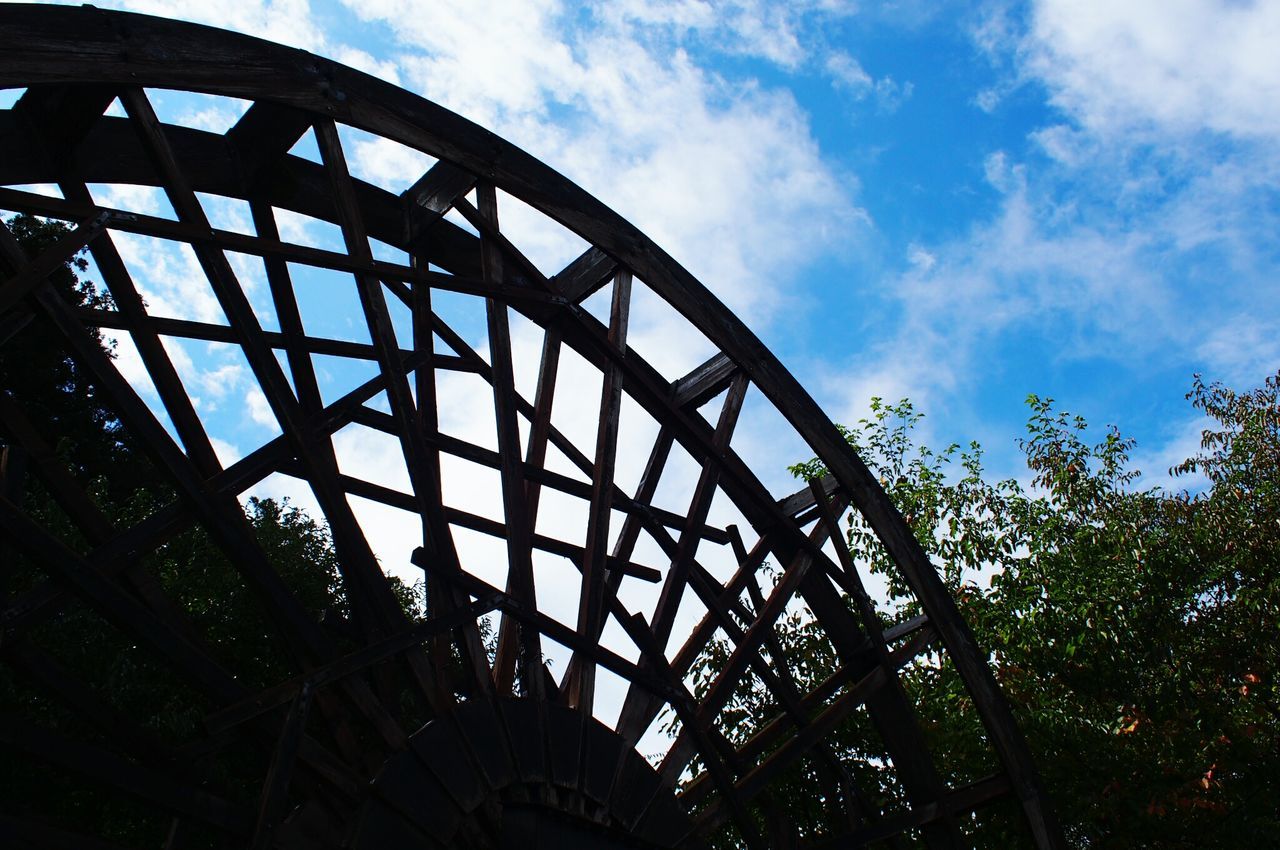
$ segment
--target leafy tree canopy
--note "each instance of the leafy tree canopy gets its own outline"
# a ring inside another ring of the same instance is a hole
[[[871,416],[843,433],[873,469],[952,590],[1012,703],[1072,845],[1090,847],[1248,847],[1280,830],[1280,691],[1277,687],[1280,623],[1280,375],[1247,393],[1196,379],[1187,398],[1207,419],[1200,451],[1173,469],[1196,492],[1141,489],[1130,459],[1134,443],[1112,427],[1095,443],[1084,420],[1056,409],[1051,400],[1032,396],[1024,450],[1033,484],[988,480],[978,443],[935,451],[919,444],[914,431],[922,415],[908,402],[873,401]],[[938,655],[926,655],[902,673],[946,778],[959,785],[995,770],[983,741],[979,719],[954,669]],[[853,514],[846,536],[855,560],[885,584],[880,609],[886,623],[903,622],[921,611],[858,514]],[[829,675],[837,659],[808,612],[791,615],[780,627],[781,645],[810,688]],[[834,747],[873,799],[891,784],[884,747],[865,720],[839,730]],[[747,680],[737,693],[727,733],[739,743],[778,710],[758,683]],[[970,823],[976,847],[1018,847],[1025,838],[1011,805]],[[822,832],[827,813],[807,790],[805,767],[776,795],[807,833]],[[730,647],[718,645],[702,659],[696,672],[704,689]],[[812,460],[791,468],[799,478],[814,478],[826,470]]]
[[[174,490],[133,441],[87,373],[69,355],[60,334],[39,313],[20,313],[0,351],[0,402],[7,406],[0,423],[4,494],[62,543],[83,555],[91,548],[82,528],[67,515],[28,459],[10,417],[21,416],[114,527],[123,530],[176,499]],[[0,712],[15,714],[63,737],[111,750],[120,744],[82,709],[73,709],[49,684],[50,675],[73,681],[175,756],[203,734],[202,719],[214,706],[153,654],[107,622],[85,601],[63,594],[48,614],[16,634],[7,628],[0,649]],[[291,651],[234,565],[201,527],[185,527],[128,569],[123,583],[143,600],[165,599],[164,616],[250,689],[261,689],[297,675]],[[44,818],[83,833],[134,845],[160,846],[169,819],[107,789],[25,757],[5,753],[0,756],[0,813]],[[341,624],[347,603],[329,530],[298,509],[270,500],[250,499],[245,509],[259,545],[274,569],[307,610]],[[246,751],[205,763],[176,758],[170,769],[252,806],[259,795],[267,752]],[[0,607],[57,582],[0,541]],[[78,257],[50,276],[50,285],[75,308],[111,307],[111,298],[83,276],[89,263]],[[19,215],[5,223],[29,255],[35,257],[67,231],[64,225]],[[421,592],[392,579],[393,588],[410,614],[419,614]],[[109,355],[112,349],[97,330],[89,329]],[[333,635],[341,647],[343,634],[339,628]]]

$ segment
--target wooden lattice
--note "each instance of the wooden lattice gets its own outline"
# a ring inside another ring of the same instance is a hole
[[[176,498],[130,521],[108,517],[8,395],[0,405],[6,456],[0,549],[37,564],[48,580],[3,600],[1,659],[84,720],[83,741],[7,710],[0,738],[5,749],[114,788],[173,821],[167,846],[508,846],[697,847],[727,828],[743,846],[845,846],[918,840],[933,848],[963,845],[963,822],[991,800],[1011,798],[1037,847],[1060,844],[1025,745],[984,659],[939,577],[876,481],[807,394],[747,328],[684,269],[615,213],[530,156],[437,105],[323,58],[218,30],[94,8],[0,6],[0,86],[24,90],[0,123],[0,209],[69,222],[74,229],[34,259],[0,228],[0,347],[33,316],[49,323]],[[222,665],[146,573],[147,553],[198,526],[235,567],[288,650],[294,675],[259,691]],[[158,745],[137,718],[120,717],[87,682],[66,674],[38,642],[73,597],[172,670],[212,706],[194,741]],[[305,609],[256,543],[239,498],[277,473],[305,483],[332,533],[350,613],[338,623]],[[996,769],[988,779],[948,788],[898,676],[925,651],[941,653],[965,680]],[[220,461],[204,410],[179,375],[174,339],[236,347],[280,430],[231,464]],[[165,316],[146,304],[120,241],[140,238],[189,247],[225,322]],[[831,473],[791,496],[771,492],[734,446],[741,419],[766,412],[782,420]],[[840,531],[847,511],[861,512],[923,607],[921,618],[886,629],[872,606]],[[627,341],[631,307],[641,299],[668,305],[716,353],[686,375],[665,375]],[[817,688],[803,690],[775,630],[780,616],[802,604],[820,624],[840,663]],[[421,153],[431,165],[395,193],[352,176],[347,165],[353,129]],[[516,204],[586,243],[581,255],[558,270],[541,269],[499,221],[499,205]],[[828,742],[832,729],[867,716],[892,762],[896,785],[869,793]],[[357,300],[357,341],[308,332],[306,273],[331,271]],[[443,377],[462,375],[490,405],[494,439],[488,445],[443,432],[436,400]],[[161,121],[153,107],[163,89],[250,101],[225,134]],[[342,463],[334,436],[345,430],[393,437],[406,483],[369,480]],[[46,284],[48,275],[85,248],[113,301],[109,310],[73,308]],[[355,503],[394,507],[417,546],[411,563],[381,565]],[[723,734],[722,713],[744,678],[769,694],[778,715],[736,747]],[[843,827],[804,836],[771,797],[776,782],[800,777]],[[582,387],[557,385],[563,355],[588,368],[594,442],[575,441],[552,413]],[[0,803],[0,840],[41,847],[100,846]],[[54,495],[84,543],[75,545],[22,512],[20,468]],[[445,467],[463,461],[497,481],[488,516],[454,501]],[[219,758],[261,765],[259,801],[248,806],[218,786]],[[100,186],[158,187],[174,215],[99,204]],[[393,595],[383,569],[425,574],[429,609],[415,622]],[[151,386],[128,379],[85,329],[100,328],[130,342]],[[518,386],[513,321],[543,338],[536,387]],[[337,225],[330,243],[302,244],[281,237],[281,210]],[[322,356],[365,365],[372,377],[335,397],[317,364]],[[695,697],[686,674],[714,638],[731,650],[705,693]],[[237,199],[250,213],[244,232],[211,225],[208,209],[218,199]],[[276,327],[267,327],[243,277],[246,256],[262,270]],[[571,540],[545,531],[566,499],[586,517]],[[693,471],[665,509],[657,496],[675,456]],[[499,539],[506,555],[499,565],[458,540],[464,532]],[[473,305],[480,331],[453,328],[440,299]],[[615,481],[619,455],[648,454],[638,482]],[[572,582],[545,586],[547,558],[571,565]],[[628,416],[653,424],[644,445],[626,442]],[[663,712],[675,718],[674,739],[654,734]],[[635,752],[642,739],[664,748],[651,762]],[[481,639],[483,616],[498,624],[490,648]],[[319,156],[290,152],[310,137]]]

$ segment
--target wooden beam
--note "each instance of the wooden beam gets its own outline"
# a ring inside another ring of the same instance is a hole
[[[617,261],[594,246],[589,248],[549,280],[550,288],[572,303],[580,303],[606,285],[613,279],[619,267]]]
[[[533,404],[533,414],[530,420],[528,441],[525,459],[526,494],[530,524],[536,529],[542,482],[530,475],[536,470],[542,470],[545,466],[547,449],[552,430],[551,419],[558,373],[561,339],[559,333],[553,329],[546,329],[543,336],[543,345],[539,368],[538,381]]]
[[[282,817],[287,801],[287,795],[315,691],[315,686],[308,681],[302,684],[288,711],[263,785],[257,818],[250,843],[251,850],[265,850],[274,844],[276,829]]]
[[[47,147],[43,150],[50,165],[56,168],[63,167],[73,156],[78,147],[115,98],[115,91],[109,86],[91,83],[75,85],[36,86],[28,89],[13,107],[13,113],[26,123],[28,128],[46,140]]]
[[[507,591],[531,610],[536,608],[536,593],[531,556],[533,531],[529,518],[517,420],[510,331],[506,304],[492,299],[486,299],[486,313],[503,509],[506,520],[508,568]],[[495,663],[495,680],[500,693],[511,693],[515,670],[520,667],[522,686],[529,695],[541,696],[544,682],[539,670],[542,660],[540,638],[535,630],[522,627],[505,615],[500,621]],[[484,278],[490,281],[502,280],[506,240],[499,234],[496,192],[491,184],[483,183],[476,188],[478,210],[460,199],[456,205],[473,223],[483,226],[481,244]]]
[[[268,101],[255,101],[225,134],[226,142],[240,163],[245,183],[250,185],[258,181],[263,169],[286,154],[310,128],[311,117],[303,111],[281,104]]]
[[[577,622],[579,634],[600,634],[604,623],[605,564],[612,510],[612,498],[623,389],[621,372],[614,367],[605,371],[602,380],[600,409],[596,439],[596,450],[588,514]],[[614,278],[609,335],[611,344],[625,350],[629,319],[632,276],[624,270]],[[590,716],[594,708],[595,669],[588,659],[577,663],[577,676],[568,695],[570,705]],[[696,524],[699,529],[704,523],[699,520]]]
[[[673,382],[671,388],[674,405],[683,408],[697,408],[729,387],[739,368],[725,354],[721,353],[713,356],[683,377]]]
[[[368,275],[356,274],[356,283],[367,328],[376,351],[380,370],[386,381],[386,394],[398,423],[401,449],[418,503],[420,517],[433,517],[433,528],[442,528],[439,503],[431,497],[436,488],[430,477],[430,468],[425,465],[426,452],[417,429],[417,416],[408,382],[381,283]],[[347,253],[358,260],[367,261],[372,257],[369,241],[336,126],[332,120],[320,119],[315,122],[314,131],[331,187]],[[384,577],[357,523],[352,533],[353,541],[358,535],[362,556],[368,551],[369,577],[378,614],[389,632],[407,627],[407,619]],[[414,651],[406,654],[409,669],[435,712],[448,710],[453,694],[438,681],[439,672],[433,669],[424,653]],[[444,541],[434,538],[428,541],[440,549]],[[339,500],[348,511],[346,499]],[[332,483],[335,488],[339,485],[335,477]]]
[[[344,475],[340,479],[344,488],[348,493],[406,511],[412,512],[417,504],[412,495],[381,485]],[[510,532],[504,523],[485,518],[459,509],[444,507],[444,516],[449,523],[504,540],[508,540]],[[585,556],[584,547],[565,541],[536,533],[530,536],[531,548],[569,558],[581,569]],[[662,578],[660,572],[654,568],[609,556],[606,564],[607,568],[654,584]]]
[[[476,176],[446,161],[442,160],[436,163],[406,191],[400,196],[404,209],[405,230],[403,242],[413,253],[419,243],[430,237],[434,226],[454,204],[457,199],[466,195],[475,186]]]

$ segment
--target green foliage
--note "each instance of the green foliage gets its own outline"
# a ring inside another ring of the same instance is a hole
[[[0,392],[26,414],[55,456],[117,528],[126,528],[175,500],[177,494],[140,451],[87,376],[68,355],[60,334],[34,313],[0,351]],[[130,563],[125,587],[145,599],[148,584],[170,601],[159,615],[199,645],[252,692],[299,674],[292,652],[235,565],[201,527],[185,527],[170,535],[160,547]],[[105,621],[90,605],[74,597],[63,597],[47,617],[19,635],[6,628],[4,648],[41,653],[41,668],[55,664],[109,708],[160,743],[177,751],[204,735],[202,720],[215,707],[150,650]],[[122,795],[27,758],[7,753],[0,757],[0,813],[47,818],[71,829],[133,846],[160,846],[168,819]],[[289,504],[251,498],[245,510],[261,550],[300,603],[318,619],[326,612],[345,616],[346,606],[337,557],[327,529]],[[0,664],[0,709],[70,739],[117,751],[122,743],[80,711],[72,710],[19,666]],[[266,770],[266,751],[231,747],[206,762],[180,759],[164,769],[253,808]],[[87,554],[90,543],[34,473],[6,483],[9,494],[31,518],[73,550]],[[0,540],[0,602],[7,603],[51,582],[51,578]],[[110,307],[110,298],[80,276],[89,266],[78,257],[50,277],[53,287],[76,308]],[[5,223],[32,257],[66,232],[60,225],[20,215]],[[410,615],[419,616],[421,589],[393,581],[393,588]],[[0,452],[19,442],[0,425]],[[192,847],[217,839],[196,835]],[[111,353],[99,334],[91,330],[107,354]],[[8,471],[22,466],[13,456]]]
[[[985,480],[978,444],[935,452],[917,443],[912,432],[922,416],[906,401],[891,406],[874,399],[871,417],[844,431],[899,508],[952,591],[1011,702],[1073,845],[1085,847],[1245,847],[1280,828],[1280,693],[1278,689],[1280,614],[1280,380],[1280,375],[1246,394],[1196,379],[1187,399],[1208,417],[1201,451],[1171,471],[1204,482],[1197,493],[1135,489],[1138,473],[1129,463],[1133,442],[1112,428],[1094,443],[1084,420],[1055,409],[1051,400],[1032,396],[1024,449],[1033,484]],[[978,718],[952,666],[931,654],[903,670],[905,685],[947,781],[958,784],[993,771]],[[865,717],[845,724],[833,739],[836,753],[875,802],[891,787],[883,746]],[[847,533],[854,559],[887,587],[880,611],[888,624],[919,614],[918,605],[881,551],[870,529],[855,514]],[[780,651],[810,688],[836,665],[828,644],[808,612],[796,611],[780,625]],[[740,684],[724,731],[738,743],[779,710],[757,679]],[[805,784],[822,766],[815,760],[800,767],[773,800],[794,809],[805,833],[821,833],[829,821]],[[1023,840],[1016,817],[999,811],[970,836],[976,847],[1018,846]],[[717,644],[695,668],[699,691],[705,689],[728,648]],[[822,474],[822,465],[813,460],[791,468],[802,479]]]

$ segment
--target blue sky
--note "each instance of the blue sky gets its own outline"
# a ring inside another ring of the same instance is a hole
[[[225,26],[322,53],[397,82],[486,125],[553,165],[636,222],[745,317],[839,421],[857,419],[871,395],[913,398],[929,416],[927,433],[935,442],[980,438],[999,472],[1014,472],[1027,393],[1049,395],[1098,424],[1115,423],[1140,439],[1140,458],[1153,476],[1193,447],[1196,423],[1182,397],[1194,373],[1250,386],[1280,366],[1276,332],[1279,115],[1274,108],[1280,84],[1280,10],[1273,4],[1186,2],[883,3],[633,2],[581,6],[562,2],[253,1],[231,4],[143,1],[101,4]]]

